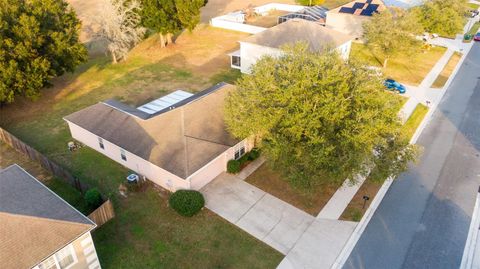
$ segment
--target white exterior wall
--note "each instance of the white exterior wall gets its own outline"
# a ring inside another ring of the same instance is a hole
[[[91,269],[95,268],[97,269],[101,269],[101,267],[92,238],[89,231],[66,246],[60,249],[70,248],[72,254],[74,262],[66,268],[70,269]],[[47,260],[53,258],[57,267],[60,268],[55,253],[49,257],[44,260]],[[39,269],[40,264],[32,268],[35,269]]]
[[[250,151],[253,147],[253,142],[247,139],[245,139],[233,147],[230,148],[208,164],[191,175],[188,179],[191,185],[191,189],[198,190],[207,184],[221,173],[226,171],[227,163],[230,160],[234,158],[235,151],[238,146],[244,145],[246,152]]]
[[[261,32],[267,29],[267,28],[252,25],[236,22],[230,21],[226,19],[225,20],[225,16],[219,16],[221,17],[216,17],[211,19],[210,22],[211,26],[231,30],[254,34]]]
[[[368,17],[349,14],[345,14],[333,12],[327,12],[326,23],[326,27],[330,28],[335,30],[349,35],[353,38],[362,38],[363,32],[363,23],[370,19]]]
[[[254,44],[244,42],[240,42],[241,67],[240,69],[242,73],[251,74],[251,66],[257,62],[262,56],[269,55],[275,57],[281,56],[282,52],[280,49],[262,46]],[[344,60],[347,60],[349,57],[351,46],[352,41],[349,41],[339,46],[336,50]]]
[[[127,160],[125,161],[121,159],[120,150],[121,148],[104,139],[103,138],[104,149],[101,149],[98,142],[98,136],[72,123],[67,121],[72,137],[77,140],[95,150],[101,153],[120,164],[134,171],[140,175],[143,175],[156,184],[162,186],[162,187],[171,191],[175,191],[179,189],[190,189],[190,182],[179,177],[153,164],[148,161],[125,150]]]
[[[282,54],[281,50],[275,48],[267,47],[249,43],[244,42],[240,42],[241,65],[240,69],[242,73],[251,74],[251,69],[250,71],[251,66],[257,62],[257,60],[266,55],[270,55],[274,57],[278,57]]]

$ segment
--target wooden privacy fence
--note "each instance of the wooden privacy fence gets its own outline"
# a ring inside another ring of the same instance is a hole
[[[99,228],[101,226],[111,219],[115,217],[114,208],[113,210],[113,205],[110,200],[105,201],[103,204],[90,214],[88,216],[89,219],[96,223]]]
[[[89,189],[88,185],[80,181],[80,180],[73,176],[66,170],[59,165],[54,162],[50,160],[44,155],[39,152],[2,128],[0,128],[0,139],[13,148],[17,151],[23,154],[28,157],[32,160],[40,164],[44,169],[48,171],[53,175],[65,181],[74,187],[82,193],[82,194]]]

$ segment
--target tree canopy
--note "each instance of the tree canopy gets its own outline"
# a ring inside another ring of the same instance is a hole
[[[411,10],[418,16],[418,17],[425,30],[431,33],[434,33],[445,36],[451,36],[462,32],[464,24],[465,24],[466,0],[428,0],[422,5]]]
[[[87,59],[87,51],[84,45],[80,43],[78,34],[81,24],[72,8],[68,7],[67,3],[62,0],[0,0],[0,103],[14,102],[15,96],[20,95],[35,99],[40,93],[40,89],[47,85],[50,79],[66,72],[73,72],[75,67]]]
[[[371,20],[364,23],[363,27],[364,33],[363,35],[367,45],[372,49],[384,57],[384,67],[386,67],[388,61],[392,56],[400,54],[407,54],[413,51],[417,46],[419,42],[415,37],[415,35],[419,34],[423,31],[416,15],[399,8],[390,8],[378,14],[374,14]]]
[[[207,0],[142,0],[142,24],[146,27],[158,33],[160,38],[160,42],[162,46],[173,42],[172,38],[173,34],[183,29],[193,30],[200,20],[200,8],[204,6],[207,2]]]
[[[282,172],[294,185],[306,188],[318,184],[335,182],[339,183],[348,178],[354,181],[357,174],[367,174],[370,168],[374,167],[372,176],[376,179],[398,174],[406,169],[407,163],[415,158],[415,148],[409,144],[409,139],[402,134],[398,112],[401,102],[384,89],[381,78],[359,65],[345,63],[334,51],[322,54],[310,52],[305,44],[297,44],[296,46],[284,48],[283,56],[275,58],[268,56],[262,58],[253,66],[251,75],[241,77],[237,82],[237,90],[231,93],[226,101],[225,118],[228,130],[236,137],[241,138],[253,136],[258,146],[276,170]]]

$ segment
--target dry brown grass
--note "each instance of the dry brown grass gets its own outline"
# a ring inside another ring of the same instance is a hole
[[[439,75],[436,79],[432,85],[432,88],[443,88],[443,87],[447,81],[460,60],[462,56],[462,54],[458,52],[455,52],[451,57],[449,60],[447,64]]]
[[[263,164],[252,174],[246,179],[247,182],[282,200],[314,216],[316,216],[329,200],[336,191],[339,186],[320,186],[307,192],[293,188],[291,184],[278,173],[269,168],[267,164]]]

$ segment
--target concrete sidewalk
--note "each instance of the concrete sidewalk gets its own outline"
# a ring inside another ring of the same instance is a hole
[[[447,49],[447,50],[444,54],[434,66],[423,80],[419,86],[419,88],[430,88],[436,79],[450,59],[454,52],[452,49]]]

